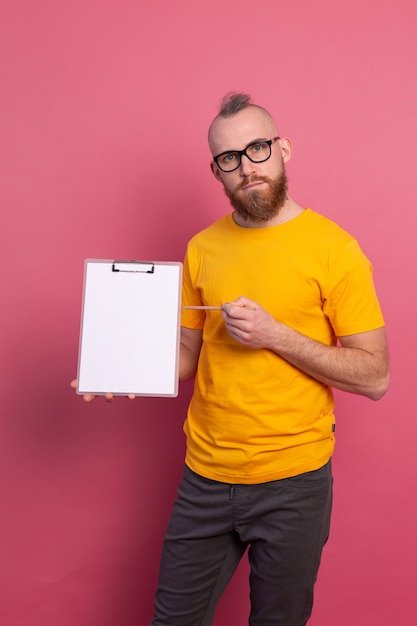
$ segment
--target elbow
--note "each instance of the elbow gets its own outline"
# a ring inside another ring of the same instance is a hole
[[[189,380],[195,377],[196,372],[196,368],[191,368],[181,367],[180,365],[179,372],[179,380],[180,382],[184,381]]]
[[[390,381],[390,376],[388,370],[384,375],[378,378],[378,379],[366,395],[372,400],[377,401],[383,397],[387,391],[389,387]]]

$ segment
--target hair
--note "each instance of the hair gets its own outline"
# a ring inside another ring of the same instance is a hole
[[[250,106],[254,106],[249,95],[244,93],[228,92],[223,98],[220,105],[219,116],[224,117],[230,117],[234,115],[240,111]]]
[[[223,98],[220,104],[219,112],[209,127],[208,136],[209,145],[211,149],[213,148],[212,141],[212,129],[216,122],[220,118],[230,118],[232,117],[241,111],[248,108],[252,108],[256,109],[269,119],[276,135],[278,133],[275,124],[269,112],[263,107],[252,102],[251,96],[245,93],[237,92],[228,92]]]

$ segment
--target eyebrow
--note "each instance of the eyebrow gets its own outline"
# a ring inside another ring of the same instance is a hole
[[[268,141],[268,139],[264,137],[260,138],[256,138],[249,142],[242,150],[245,150],[250,146],[257,143],[261,142]],[[218,155],[230,152],[239,152],[241,151],[236,148],[232,149],[228,149],[223,151]]]

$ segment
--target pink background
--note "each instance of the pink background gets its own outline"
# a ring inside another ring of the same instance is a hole
[[[416,613],[416,424],[415,413],[416,295],[416,206],[417,124],[415,0],[308,1],[166,0],[15,0],[2,6],[0,19],[1,109],[1,252],[0,591],[0,623],[11,626],[146,626],[151,615],[162,537],[182,469],[184,448],[182,425],[192,385],[183,383],[178,399],[119,399],[110,406],[101,400],[87,406],[69,387],[77,362],[83,264],[85,257],[182,260],[188,237],[230,210],[221,188],[210,174],[206,132],[223,94],[230,89],[247,90],[276,116],[281,133],[292,137],[296,153],[288,168],[292,197],[333,219],[356,236],[373,262],[377,287],[388,327],[392,367],[392,388],[381,402],[337,393],[337,448],[334,462],[335,502],[332,532],[320,571],[312,626],[389,626],[414,624]],[[239,626],[247,622],[247,564],[243,562],[220,604],[215,626]]]

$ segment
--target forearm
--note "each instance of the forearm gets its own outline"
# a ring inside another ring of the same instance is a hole
[[[375,400],[381,398],[387,389],[389,382],[389,369],[385,329],[381,328],[356,334],[339,337],[341,346],[329,346],[306,336],[273,318],[262,306],[244,297],[240,297],[236,301],[223,305],[223,318],[229,334],[237,341],[253,349],[269,349],[310,376],[330,386],[346,391],[366,396]]]
[[[180,351],[179,366],[179,380],[185,380],[194,377],[197,369],[202,340],[202,331],[197,329],[193,329],[181,327]]]
[[[197,367],[198,359],[192,351],[188,347],[181,344],[180,348],[179,371],[179,380],[181,381],[186,380],[191,378],[195,375]]]
[[[276,322],[276,326],[271,334],[271,341],[268,347],[290,363],[316,379],[324,383],[341,390],[366,396],[375,400],[380,399],[387,389],[389,376],[388,361],[385,349],[369,351],[361,347],[349,346],[328,346],[305,336],[283,324]]]

